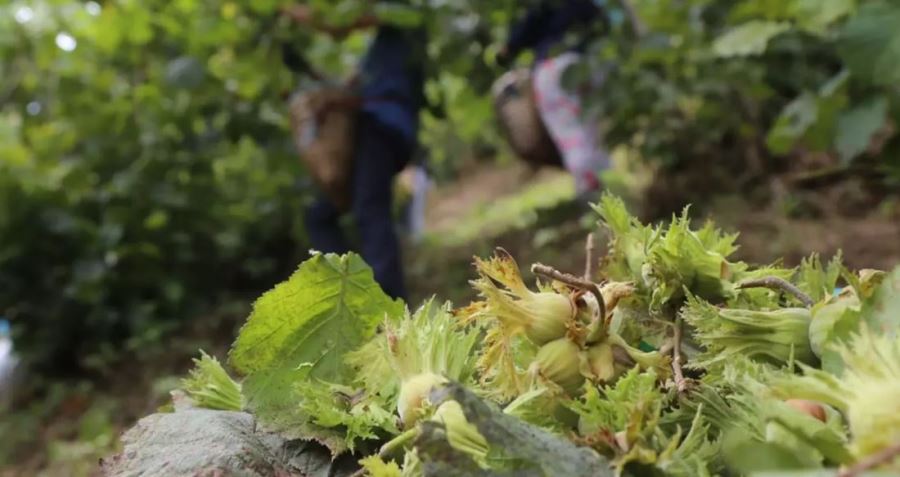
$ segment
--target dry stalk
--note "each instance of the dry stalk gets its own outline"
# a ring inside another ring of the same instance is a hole
[[[856,477],[861,475],[867,471],[875,468],[883,464],[886,464],[891,462],[900,455],[900,442],[888,447],[877,453],[871,455],[861,460],[852,466],[842,470],[838,473],[838,477]]]
[[[741,282],[736,286],[740,289],[753,288],[766,288],[783,291],[792,295],[802,302],[807,307],[811,307],[814,303],[811,297],[794,285],[787,281],[781,278],[772,276],[749,280]]]
[[[560,271],[550,266],[537,263],[531,266],[532,273],[549,278],[570,286],[576,289],[588,291],[594,295],[597,300],[601,319],[605,319],[606,315],[606,308],[603,296],[597,284],[589,280],[566,273]]]
[[[676,387],[679,393],[681,394],[687,391],[688,383],[684,376],[682,368],[681,355],[682,325],[682,321],[679,315],[676,319],[674,329],[674,334],[672,342],[672,353],[673,357],[672,361],[672,365]]]
[[[593,263],[594,241],[594,233],[589,233],[586,238],[585,253],[585,266],[584,279],[590,281],[593,275]]]

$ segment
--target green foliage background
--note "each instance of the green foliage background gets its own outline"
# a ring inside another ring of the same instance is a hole
[[[155,340],[189,316],[194,316],[229,293],[246,291],[253,295],[289,273],[306,253],[302,211],[313,190],[294,153],[288,131],[283,95],[297,86],[298,79],[281,63],[281,43],[291,43],[319,68],[336,78],[349,74],[368,41],[364,34],[337,41],[291,26],[277,14],[281,1],[230,2],[197,0],[84,2],[67,0],[15,1],[0,7],[0,283],[0,314],[12,320],[18,346],[38,362],[101,364],[125,343],[133,348]],[[478,18],[474,2],[455,2],[432,9],[427,17],[414,16],[413,21],[428,21],[432,39],[428,52],[442,68],[432,70],[427,91],[432,103],[445,105],[441,120],[426,112],[423,143],[447,146],[433,149],[432,163],[439,174],[451,175],[450,159],[468,154],[470,144],[499,142],[490,125],[490,104],[484,94],[494,77],[480,59],[493,33],[487,26],[494,17]],[[360,1],[311,2],[330,23],[346,21],[362,10]],[[382,10],[395,22],[409,21],[408,11]],[[493,8],[504,9],[513,2],[498,2]]]
[[[280,64],[270,23],[262,21],[275,5],[252,1],[253,9],[226,3],[189,1],[107,2],[96,16],[89,13],[89,3],[57,2],[17,2],[1,8],[0,35],[4,102],[0,118],[0,203],[0,303],[18,331],[23,348],[44,358],[52,355],[83,359],[102,351],[101,343],[120,343],[125,337],[155,338],[175,319],[190,315],[194,305],[212,302],[222,291],[273,279],[292,267],[298,257],[292,243],[302,238],[301,207],[296,160],[292,155],[279,93],[290,85],[290,77]],[[78,41],[74,51],[64,51],[55,44],[63,32]],[[21,23],[15,19],[30,10],[34,18]]]
[[[609,142],[629,145],[644,157],[671,166],[683,165],[688,158],[703,161],[731,160],[746,165],[749,156],[779,159],[797,151],[836,153],[845,165],[865,154],[872,138],[890,121],[896,122],[898,115],[897,88],[889,79],[897,74],[896,28],[886,26],[900,11],[897,2],[877,0],[807,0],[769,1],[699,0],[632,1],[646,32],[637,42],[626,34],[628,22],[620,22],[611,35],[594,43],[594,68],[613,64],[608,82],[596,99],[609,121]],[[888,170],[896,182],[898,162],[895,142],[888,144],[878,167]]]
[[[257,291],[285,276],[306,252],[301,208],[312,190],[292,151],[282,96],[298,81],[281,63],[281,42],[291,42],[320,68],[336,77],[347,74],[367,43],[365,34],[334,41],[286,24],[276,13],[282,0],[111,0],[98,3],[67,0],[17,0],[0,8],[0,313],[12,320],[19,344],[35,359],[65,358],[64,363],[95,362],[126,341],[133,347],[154,339],[230,292]],[[587,67],[607,73],[607,82],[590,104],[604,113],[607,142],[634,150],[636,157],[671,167],[719,160],[742,167],[754,156],[778,163],[800,149],[835,153],[846,165],[863,158],[874,135],[899,118],[900,4],[893,0],[631,0],[646,33],[637,35],[621,0],[597,1],[608,8],[611,29],[589,45]],[[511,18],[531,2],[462,0],[442,1],[417,0],[409,3],[418,10],[379,5],[391,22],[424,23],[429,34],[427,95],[434,107],[423,115],[422,143],[439,178],[452,178],[459,159],[503,149],[495,128],[487,91],[500,70],[492,60]],[[364,9],[365,1],[308,1],[330,24],[348,21]],[[900,180],[897,141],[888,141],[874,163],[894,181]],[[73,51],[60,48],[74,38]]]

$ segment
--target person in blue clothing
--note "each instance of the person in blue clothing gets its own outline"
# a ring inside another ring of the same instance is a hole
[[[502,64],[509,64],[524,50],[533,49],[536,58],[532,79],[538,111],[550,135],[561,154],[564,166],[574,176],[577,193],[582,196],[589,195],[600,188],[598,173],[609,167],[609,158],[599,135],[598,119],[584,112],[584,95],[591,88],[599,87],[603,77],[595,74],[575,91],[568,91],[562,84],[562,76],[567,69],[580,61],[582,52],[598,24],[606,25],[604,11],[591,0],[543,0],[528,10],[526,16],[513,24],[508,38],[498,57]]]
[[[400,247],[392,214],[392,191],[393,179],[411,159],[417,145],[420,109],[424,104],[424,80],[425,34],[423,28],[404,29],[384,24],[373,14],[364,15],[350,25],[336,29],[321,24],[307,5],[294,5],[285,9],[284,13],[295,21],[337,35],[343,35],[357,29],[374,28],[378,30],[358,70],[359,111],[351,186],[352,201],[350,209],[361,239],[360,254],[373,269],[376,280],[387,294],[396,298],[406,298],[406,292],[402,270]],[[321,194],[307,211],[306,224],[313,248],[322,252],[344,253],[351,249],[339,224],[340,211]]]

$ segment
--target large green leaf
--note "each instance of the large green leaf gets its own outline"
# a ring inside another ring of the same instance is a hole
[[[326,446],[335,456],[347,448],[342,430],[325,428],[313,423],[313,418],[304,412],[300,404],[301,396],[297,389],[298,383],[309,379],[310,366],[297,369],[285,368],[257,372],[248,377],[242,384],[246,401],[246,408],[254,414],[262,429],[271,432],[276,432],[289,439],[300,439],[316,441]]]
[[[343,362],[344,353],[354,349],[373,336],[377,326],[385,316],[400,315],[403,311],[403,305],[385,295],[374,280],[371,269],[356,255],[316,254],[301,265],[291,277],[258,299],[247,322],[243,327],[230,353],[229,362],[237,372],[244,375],[281,368],[296,368],[301,365],[311,363],[310,377],[331,380],[341,380],[349,377],[352,372]]]
[[[371,271],[357,255],[316,254],[301,265],[293,275],[257,300],[253,312],[241,331],[230,353],[230,363],[236,371],[246,376],[243,386],[247,409],[252,410],[264,428],[292,438],[300,438],[319,441],[336,454],[346,449],[343,429],[319,427],[300,405],[303,395],[298,384],[316,379],[348,384],[353,375],[353,370],[344,363],[344,355],[372,337],[377,326],[384,317],[403,313],[402,304],[387,297],[375,282]]]
[[[860,6],[858,14],[848,20],[843,29],[839,45],[839,50],[844,61],[854,74],[876,85],[893,85],[900,82],[900,27],[900,3],[889,0],[869,1]]]

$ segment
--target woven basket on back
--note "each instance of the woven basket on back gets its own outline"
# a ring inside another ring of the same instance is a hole
[[[494,84],[492,88],[495,112],[499,121],[501,131],[515,153],[523,160],[533,167],[539,167],[543,165],[563,166],[558,149],[549,134],[541,118],[535,101],[530,70],[523,68],[510,71],[501,76]]]
[[[349,207],[351,198],[350,187],[357,109],[346,106],[351,96],[347,89],[335,87],[328,87],[295,94],[290,101],[291,128],[294,142],[302,160],[306,165],[314,180],[333,204],[340,210],[345,210]],[[342,107],[332,107],[336,104],[342,104]]]

